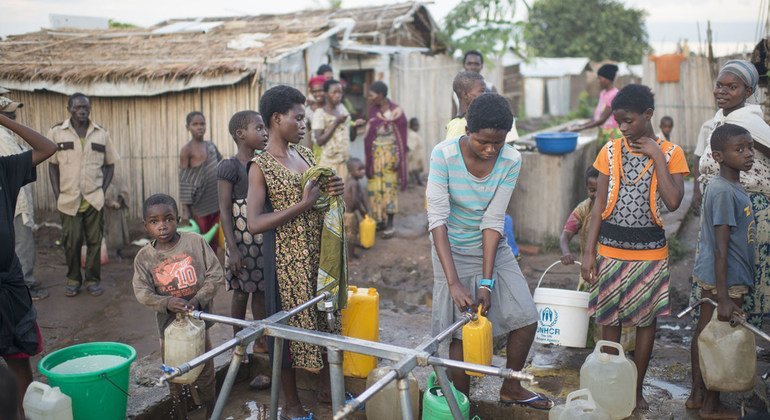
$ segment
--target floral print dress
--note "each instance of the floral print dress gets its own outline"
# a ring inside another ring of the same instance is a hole
[[[397,167],[399,162],[399,156],[397,142],[393,124],[386,124],[379,126],[373,145],[373,175],[368,181],[367,187],[372,216],[377,223],[384,223],[389,215],[398,213],[398,199],[399,175]],[[387,111],[384,115],[387,119],[391,117],[391,111]]]
[[[324,213],[311,209],[275,229],[275,269],[278,293],[280,298],[281,309],[288,310],[301,304],[315,297],[320,253],[321,232]],[[284,210],[300,202],[303,195],[302,174],[290,170],[280,163],[269,152],[264,152],[252,159],[263,172],[267,189],[267,196],[276,212]],[[292,367],[306,369],[315,371],[323,367],[320,347],[292,340],[289,346]],[[335,333],[340,333],[341,329],[339,318],[331,327],[327,325],[325,313],[318,312],[314,307],[300,313],[289,320],[288,325],[305,329]],[[296,151],[311,167],[316,164],[312,153],[308,148],[298,145],[290,145],[290,149]]]

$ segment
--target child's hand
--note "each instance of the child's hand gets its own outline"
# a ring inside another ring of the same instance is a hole
[[[187,300],[180,298],[175,297],[171,297],[167,304],[167,308],[170,312],[177,313],[186,313],[190,311],[194,310],[194,306],[190,304]]]
[[[491,306],[491,292],[484,288],[477,288],[477,305],[481,305],[481,314],[486,316]]]
[[[326,192],[331,196],[339,196],[343,194],[344,190],[344,182],[339,176],[335,175],[335,176],[330,177],[326,187]]]
[[[731,320],[734,315],[740,316],[744,316],[744,313],[730,298],[722,300],[721,298],[718,302],[717,309],[718,320],[724,322],[732,321]]]
[[[596,265],[596,259],[594,254],[589,252],[584,257],[582,263],[581,270],[581,274],[584,280],[586,280],[589,284],[593,284],[596,282],[598,275],[598,268]]]
[[[562,255],[562,256],[560,260],[562,264],[567,265],[571,265],[575,263],[575,261],[574,256],[570,253],[569,253]]]
[[[360,127],[367,124],[366,120],[359,118],[354,123],[355,127]]]
[[[228,250],[228,263],[230,271],[234,276],[238,276],[241,274],[243,267],[243,257],[237,247],[230,247]]]
[[[634,141],[630,141],[629,144],[633,152],[643,154],[649,158],[653,158],[655,154],[662,152],[656,141],[654,139],[647,137],[642,137]]]
[[[449,286],[449,290],[453,302],[459,309],[462,312],[475,307],[475,304],[469,292],[463,285],[457,282]]]

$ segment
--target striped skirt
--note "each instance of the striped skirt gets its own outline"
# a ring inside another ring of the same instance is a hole
[[[669,270],[668,259],[648,261],[632,261],[620,260],[599,256],[597,262],[599,270],[598,280],[592,287],[590,292],[589,313],[596,317],[597,324],[607,326],[627,326],[646,327],[652,325],[656,317],[670,314],[669,295]]]

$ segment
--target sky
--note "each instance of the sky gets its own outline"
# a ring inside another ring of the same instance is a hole
[[[269,13],[285,13],[308,8],[317,8],[327,4],[327,0],[288,0],[280,1],[258,0],[219,0],[215,1],[185,0],[133,0],[129,1],[101,0],[0,0],[2,7],[0,18],[0,37],[37,30],[49,26],[49,13],[105,17],[142,26],[149,26],[169,18],[247,15],[253,15]],[[669,52],[678,40],[687,39],[691,49],[697,52],[705,41],[706,20],[711,20],[714,40],[724,52],[736,52],[741,49],[751,49],[757,40],[757,22],[760,17],[760,7],[764,0],[620,0],[627,5],[646,10],[648,31],[652,47],[659,53]],[[461,0],[434,0],[428,7],[438,22]],[[352,7],[399,2],[399,0],[342,0],[343,7]],[[520,6],[518,18],[526,18],[525,7]],[[564,0],[566,7],[570,0]]]

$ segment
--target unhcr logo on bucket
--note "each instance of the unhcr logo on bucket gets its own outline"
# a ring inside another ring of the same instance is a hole
[[[536,334],[538,336],[540,342],[547,342],[558,343],[558,337],[560,334],[560,329],[555,327],[558,321],[559,317],[558,311],[554,310],[547,306],[539,312],[539,323]]]
[[[545,307],[540,313],[540,317],[541,325],[545,327],[553,327],[557,323],[558,319],[558,312],[553,310],[549,307]]]

